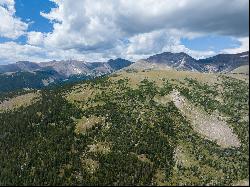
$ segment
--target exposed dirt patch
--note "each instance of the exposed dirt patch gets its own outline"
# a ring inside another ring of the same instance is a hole
[[[148,157],[146,154],[141,154],[139,155],[133,152],[130,152],[130,154],[137,157],[138,159],[139,160],[143,162],[150,163],[148,164],[153,164],[153,163]]]
[[[161,95],[156,95],[153,99],[156,103],[163,104],[164,105],[171,101],[171,97],[169,95],[159,96]]]

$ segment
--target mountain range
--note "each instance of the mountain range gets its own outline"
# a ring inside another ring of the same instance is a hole
[[[120,69],[124,67],[128,66],[134,62],[119,58],[114,60],[112,59],[107,62],[89,62],[73,60],[61,61],[53,61],[37,63],[33,62],[25,61],[17,61],[19,62],[13,64],[1,65],[0,68],[0,72],[1,74],[6,73],[8,74],[21,71],[24,72],[44,71],[53,70],[60,74],[61,76],[65,77],[69,77],[73,75],[77,75],[81,74],[88,75],[99,76],[103,74],[107,74]]]
[[[234,72],[240,73],[243,68],[246,75],[250,73],[244,69],[248,69],[249,65],[249,51],[236,54],[221,54],[211,57],[197,60],[183,52],[177,53],[166,52],[148,57],[148,58],[139,60],[135,62],[119,58],[115,59],[111,59],[106,62],[90,62],[74,60],[60,61],[53,61],[37,63],[26,61],[20,61],[12,64],[0,65],[0,91],[11,91],[12,89],[31,88],[39,88],[54,83],[87,79],[109,74],[122,69],[173,69],[183,71],[188,71],[212,73],[225,73]]]
[[[205,59],[201,59],[197,60],[193,58],[185,53],[181,52],[182,53],[176,53],[166,52],[159,54],[154,55],[149,57],[149,58],[138,61],[137,64],[132,65],[135,67],[153,68],[158,69],[164,68],[162,69],[168,69],[170,68],[178,70],[191,71],[211,73],[219,73],[217,72],[227,73],[232,71],[240,66],[249,65],[249,51],[245,52],[236,54],[221,54],[211,57]]]

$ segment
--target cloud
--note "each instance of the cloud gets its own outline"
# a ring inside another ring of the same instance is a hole
[[[9,61],[16,59],[23,59],[36,61],[41,60],[74,58],[75,59],[83,59],[91,61],[103,61],[110,58],[120,57],[135,60],[146,57],[153,54],[166,51],[177,52],[185,52],[196,58],[202,58],[216,54],[213,50],[201,51],[197,51],[189,49],[181,44],[181,38],[195,38],[198,36],[215,35],[224,36],[230,36],[235,39],[241,41],[242,45],[239,49],[224,49],[225,52],[239,51],[248,48],[245,38],[249,38],[248,7],[249,3],[248,0],[219,0],[215,1],[193,0],[94,0],[60,0],[50,0],[57,4],[57,8],[53,8],[47,13],[41,12],[40,15],[46,18],[53,23],[53,30],[49,33],[34,32],[36,31],[26,32],[27,24],[22,22],[14,16],[15,12],[14,4],[13,0],[0,0],[1,10],[6,14],[9,19],[7,26],[0,26],[0,36],[15,38],[23,34],[27,33],[27,45],[21,45],[13,42],[1,44],[10,54],[14,55],[10,47],[11,45],[16,52],[16,57],[10,56]],[[6,54],[0,54],[0,59],[4,59],[8,62]]]
[[[129,33],[134,33],[149,32],[155,29],[169,28],[192,32],[205,33],[211,33],[235,36],[244,36],[248,35],[248,0],[221,0],[215,1],[193,0],[154,0],[138,0],[136,1],[128,0],[126,1],[118,1],[120,2],[116,8],[117,12],[117,23],[123,30]]]
[[[54,1],[58,4],[58,8],[53,9],[49,14],[42,13],[40,14],[53,21],[55,21],[54,25],[54,29],[52,33],[49,33],[45,39],[45,42],[47,46],[64,49],[66,50],[71,49],[76,49],[79,51],[98,51],[113,48],[117,43],[122,34],[116,24],[112,20],[114,16],[112,13],[115,7],[110,3],[106,3],[112,1],[89,1],[75,0],[73,4],[71,1]]]
[[[222,53],[227,53],[234,54],[243,52],[248,51],[249,51],[249,37],[245,37],[243,38],[239,38],[238,41],[240,42],[240,46],[236,48],[232,48],[224,49],[223,48]]]
[[[12,39],[15,39],[24,34],[28,27],[28,24],[24,22],[22,22],[19,18],[15,17],[15,11],[14,4],[14,0],[0,0],[0,37],[4,37]]]
[[[4,43],[0,43],[0,63],[3,64],[10,63],[14,63],[21,60],[26,60],[28,59],[32,61],[35,60],[42,60],[45,55],[43,50],[42,50],[38,47],[32,46],[27,44],[25,45],[21,45],[14,42],[6,42]]]
[[[28,32],[27,34],[28,44],[39,46],[39,45],[43,45],[45,34],[44,34],[40,32],[30,31],[32,32]]]
[[[168,32],[164,30],[158,30],[160,31],[155,31],[148,33],[139,34],[135,36],[130,38],[127,46],[124,50],[126,54],[123,55],[131,58],[137,60],[141,58],[146,58],[151,55],[168,51],[169,52],[184,52],[190,55],[195,58],[199,59],[200,58],[204,58],[215,54],[215,52],[211,51],[197,51],[188,49],[188,48],[181,44],[180,39],[182,36],[182,34],[174,30],[168,31]]]
[[[170,0],[96,0],[75,0],[73,4],[71,0],[52,0],[59,6],[53,9],[48,13],[41,13],[41,15],[53,22],[54,31],[44,36],[44,42],[45,46],[66,50],[74,49],[83,53],[100,53],[109,52],[111,55],[119,52],[123,55],[143,55],[164,50],[178,51],[180,47],[179,41],[180,37],[176,37],[177,33],[183,37],[192,38],[203,35],[210,34],[224,35],[235,37],[243,37],[248,36],[248,0],[222,0],[214,1],[192,0],[180,0],[176,1]],[[210,56],[211,50],[208,54]]]
[[[42,62],[54,60],[58,60],[73,59],[87,61],[106,61],[108,58],[103,57],[102,53],[90,53],[84,54],[80,53],[76,50],[73,49],[69,50],[65,50],[50,48],[46,48],[42,46],[36,46],[28,44],[22,45],[15,42],[7,42],[3,43],[0,43],[0,64],[3,64],[14,63],[18,61],[26,61],[28,60],[34,62]]]

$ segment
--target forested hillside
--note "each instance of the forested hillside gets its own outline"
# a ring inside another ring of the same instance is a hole
[[[51,88],[44,89],[38,92],[34,91],[35,97],[27,97],[27,93],[12,94],[11,98],[2,97],[2,102],[0,106],[0,169],[0,185],[232,185],[247,182],[249,175],[249,120],[248,116],[249,110],[249,84],[247,79],[238,79],[228,76],[216,74],[207,74],[184,72],[162,71],[143,71],[127,70],[127,71],[75,84],[67,84]],[[23,95],[28,101],[13,107],[4,108],[4,101],[10,102],[19,95]],[[219,136],[214,135],[215,132],[219,132]]]

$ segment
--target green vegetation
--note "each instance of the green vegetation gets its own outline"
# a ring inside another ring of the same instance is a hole
[[[52,71],[46,71],[26,72],[16,72],[12,74],[8,75],[4,74],[0,74],[0,93],[3,92],[8,92],[18,90],[20,90],[24,88],[37,88],[39,89],[45,86],[42,80],[45,80],[51,78],[49,77],[53,77],[54,79],[59,76],[56,72],[51,70]]]
[[[120,78],[116,75],[112,77],[104,77],[75,84],[69,84],[51,89],[42,90],[39,101],[19,110],[0,113],[0,124],[1,128],[0,135],[0,185],[151,185],[231,185],[239,181],[248,178],[248,164],[249,160],[248,147],[248,121],[244,119],[248,114],[248,84],[242,81],[222,76],[218,77],[218,84],[209,85],[191,77],[185,79],[172,81],[172,77],[165,77],[160,85],[158,80],[140,77],[140,80],[136,87],[132,86],[130,78]],[[167,96],[171,93],[176,88],[191,102],[202,108],[211,115],[216,112],[222,117],[226,117],[226,121],[241,140],[241,147],[224,149],[215,143],[206,139],[194,131],[190,123]],[[162,101],[166,98],[166,102]]]

